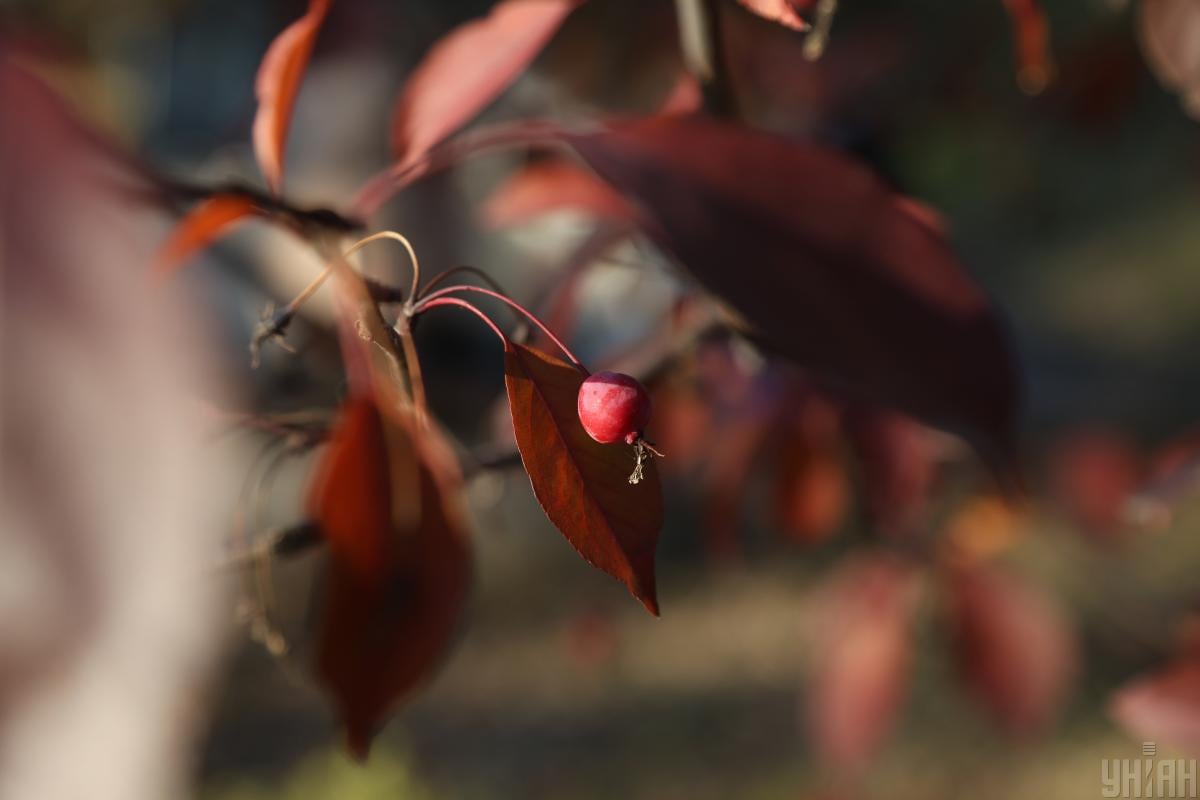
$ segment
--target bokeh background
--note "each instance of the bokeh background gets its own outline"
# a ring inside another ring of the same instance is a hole
[[[667,460],[668,520],[660,548],[662,619],[650,618],[615,582],[584,564],[541,514],[520,468],[482,471],[467,484],[477,558],[475,592],[460,641],[435,679],[385,730],[365,767],[341,757],[335,722],[304,670],[320,573],[318,555],[279,564],[274,578],[288,652],[280,658],[238,632],[211,698],[195,772],[201,798],[488,798],[1099,797],[1101,758],[1136,758],[1141,744],[1107,715],[1109,696],[1120,684],[1179,650],[1180,627],[1197,603],[1198,513],[1185,488],[1148,516],[1125,512],[1163,453],[1197,422],[1200,254],[1197,126],[1144,65],[1130,7],[1100,0],[1048,3],[1056,78],[1036,97],[1022,91],[1014,75],[1012,34],[1002,3],[843,2],[823,59],[804,60],[799,35],[756,18],[731,1],[722,7],[731,79],[749,124],[829,143],[864,158],[896,187],[939,210],[965,263],[1002,310],[1022,366],[1028,503],[1001,508],[985,470],[956,442],[931,434],[938,467],[917,539],[943,541],[1025,580],[1055,609],[1078,665],[1037,731],[1005,732],[963,685],[944,598],[925,574],[913,626],[911,680],[894,729],[852,781],[823,762],[809,722],[831,581],[878,541],[850,445],[834,445],[836,496],[819,535],[789,535],[773,508],[775,454],[763,444],[779,431],[736,425],[760,413],[749,396],[787,373],[720,337],[696,350],[671,384],[730,404],[720,426],[703,416],[673,426],[672,441],[705,443],[684,467]],[[3,29],[47,48],[41,71],[89,119],[164,171],[197,180],[256,179],[249,139],[257,64],[272,37],[303,10],[302,2],[37,1],[0,8]],[[487,11],[488,2],[357,1],[334,4],[296,107],[288,156],[288,194],[298,201],[339,207],[387,158],[386,124],[398,86],[429,46],[455,25]],[[286,300],[318,270],[314,259],[284,236],[249,226],[192,263],[181,279],[217,340],[221,374],[250,410],[331,410],[342,390],[327,306],[318,301],[288,335],[299,356],[268,348],[261,368],[250,370],[245,348],[267,302]],[[533,116],[575,121],[653,110],[681,70],[670,1],[588,0],[521,80],[482,116],[484,121]],[[432,273],[462,262],[483,268],[535,306],[593,223],[565,212],[505,230],[488,226],[480,211],[520,158],[487,156],[419,185],[375,222],[405,232]],[[485,452],[503,432],[503,368],[490,333],[464,316],[448,314],[423,321],[418,337],[436,413],[468,451]],[[571,340],[586,361],[621,352],[657,328],[688,279],[641,243],[611,253],[586,275]],[[274,479],[262,527],[297,519],[310,459],[288,462]],[[250,434],[221,439],[248,475],[263,441]],[[366,260],[379,278],[402,279],[404,263],[383,251]],[[715,507],[714,486],[736,480],[735,508]],[[661,413],[696,411],[676,398]]]

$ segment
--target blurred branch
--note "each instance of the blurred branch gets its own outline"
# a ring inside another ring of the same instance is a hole
[[[732,119],[738,116],[736,101],[728,80],[720,18],[720,0],[675,0],[681,51],[686,68],[701,85],[704,109],[713,116]]]

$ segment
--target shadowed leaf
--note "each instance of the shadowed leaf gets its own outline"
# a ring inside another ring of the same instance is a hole
[[[320,526],[330,550],[330,576],[318,643],[316,671],[321,684],[332,694],[347,735],[348,748],[356,758],[366,758],[371,740],[387,715],[431,674],[451,644],[467,598],[471,568],[467,541],[455,499],[459,479],[448,450],[432,430],[417,427],[412,418],[397,412],[382,413],[371,399],[361,397],[348,402],[318,466],[308,499],[309,514]]]
[[[892,729],[907,690],[911,657],[911,623],[920,595],[921,579],[911,566],[889,556],[874,555],[852,564],[835,578],[823,615],[824,625],[814,650],[819,654],[809,691],[809,726],[817,752],[823,760],[844,768],[861,767],[876,751]]]
[[[903,536],[917,532],[926,519],[930,496],[937,471],[937,454],[932,432],[904,415],[882,409],[855,409],[845,417],[847,434],[858,455],[862,477],[865,506],[872,524],[879,532],[889,536]]]
[[[463,126],[501,94],[537,56],[580,0],[501,0],[487,17],[465,23],[437,42],[408,80],[395,106],[391,125],[393,146],[397,159],[403,162],[415,159]]]
[[[509,342],[505,354],[505,379],[518,447],[538,501],[549,518],[586,561],[623,582],[651,613],[658,614],[654,569],[655,548],[663,519],[662,489],[654,461],[647,464],[643,481],[635,485],[628,482],[634,465],[633,448],[622,443],[606,445],[595,442],[584,430],[577,415],[577,395],[585,374],[565,362],[528,347]]]
[[[258,106],[254,120],[252,135],[255,155],[268,186],[273,192],[278,193],[282,183],[286,141],[294,104],[319,31],[333,0],[311,0],[307,12],[276,37],[265,54],[257,73],[255,87]]]
[[[1043,594],[1011,575],[984,566],[953,570],[948,579],[951,619],[960,669],[968,688],[997,722],[1011,734],[1031,734],[1043,728],[1052,720],[1077,670],[1077,647],[1074,635],[1058,609]]]
[[[157,276],[164,277],[179,268],[190,258],[228,232],[234,224],[248,217],[262,213],[251,200],[241,195],[227,194],[213,196],[201,202],[177,223],[171,234],[156,255],[153,271]]]
[[[600,175],[640,207],[646,232],[663,248],[677,257],[706,287],[742,314],[762,342],[797,361],[825,384],[893,406],[968,436],[993,464],[1004,465],[1011,453],[1018,393],[1014,360],[993,308],[956,259],[942,235],[917,216],[871,172],[845,156],[812,145],[700,118],[658,118],[616,123],[601,131],[569,135],[565,138]]]

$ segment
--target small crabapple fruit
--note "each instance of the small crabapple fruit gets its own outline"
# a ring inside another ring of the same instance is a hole
[[[640,382],[626,374],[611,372],[601,372],[589,376],[580,386],[577,404],[578,416],[586,432],[596,441],[604,444],[624,441],[629,444],[635,444],[641,437],[643,430],[650,419],[651,407],[649,395]]]

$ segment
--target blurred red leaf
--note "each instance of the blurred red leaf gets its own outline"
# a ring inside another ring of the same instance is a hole
[[[823,626],[814,648],[818,658],[808,692],[808,723],[816,752],[825,761],[844,768],[860,767],[872,756],[890,733],[907,691],[911,656],[911,622],[920,600],[921,577],[910,565],[887,555],[872,555],[848,566],[834,578],[828,602],[822,614]]]
[[[499,96],[537,56],[580,0],[503,0],[494,6],[487,17],[465,23],[437,42],[408,79],[394,109],[391,126],[393,147],[398,160],[403,163],[415,159],[460,128]]]
[[[210,245],[229,230],[234,224],[249,216],[261,214],[260,209],[248,197],[232,194],[219,194],[210,197],[200,203],[178,222],[167,240],[156,255],[153,271],[157,276],[165,277],[183,265],[189,258]]]
[[[845,156],[805,143],[700,118],[663,117],[614,123],[600,131],[565,136],[598,174],[639,205],[648,234],[682,262],[705,286],[739,311],[762,339],[827,383],[966,434],[994,466],[1003,466],[1011,454],[1018,391],[1013,358],[996,314],[981,290],[971,281],[940,234],[911,215],[904,203],[871,172]]]
[[[656,467],[651,460],[640,483],[633,485],[628,481],[634,462],[632,448],[622,444],[606,445],[595,442],[584,430],[577,416],[577,395],[585,374],[562,360],[510,341],[505,352],[505,379],[519,451],[539,504],[553,523],[587,562],[622,581],[652,614],[658,615],[654,569],[655,548],[663,519],[662,491]]]
[[[492,192],[481,212],[485,223],[494,230],[525,223],[549,212],[567,210],[584,213],[601,219],[628,220],[634,214],[622,196],[588,170],[569,160],[561,158],[547,158],[523,166],[513,173]]]
[[[1108,535],[1124,523],[1127,500],[1139,486],[1144,473],[1141,454],[1133,443],[1119,434],[1102,431],[1089,431],[1075,434],[1057,445],[1051,459],[1051,482],[1055,498],[1074,521],[1088,533]]]
[[[860,461],[866,510],[874,527],[887,536],[903,536],[916,532],[925,519],[930,494],[936,474],[937,460],[936,446],[928,429],[904,415],[881,409],[864,409],[848,414],[846,420],[847,433]]]
[[[1143,53],[1152,70],[1164,87],[1178,92],[1188,113],[1193,116],[1200,116],[1200,47],[1196,46],[1200,38],[1200,7],[1192,0],[1145,0],[1137,4],[1137,32]]]
[[[947,576],[951,622],[960,670],[969,689],[1000,726],[1015,735],[1030,734],[1046,726],[1053,719],[1077,671],[1077,644],[1073,632],[1057,607],[1037,589],[1011,575],[982,565],[955,569]]]
[[[349,750],[357,758],[366,758],[373,735],[389,712],[431,674],[451,643],[467,598],[470,574],[470,556],[460,515],[453,499],[459,480],[449,452],[433,431],[396,412],[383,413],[371,398],[361,397],[348,402],[317,468],[308,499],[310,515],[320,526],[330,550],[330,577],[318,644],[316,669],[320,682],[332,693],[346,731]]]
[[[811,10],[817,0],[737,0],[741,5],[756,15],[797,31],[807,31],[811,25],[802,17],[803,13]]]
[[[1049,47],[1049,25],[1040,0],[1003,0],[1005,8],[1010,16],[1015,44],[1018,82],[1023,91],[1033,94],[1041,92],[1052,79],[1054,70]]]
[[[1200,752],[1200,662],[1187,660],[1174,663],[1155,673],[1142,676],[1128,683],[1113,694],[1109,704],[1109,712],[1113,718],[1135,736],[1194,753]]]
[[[824,540],[836,530],[845,516],[849,492],[848,480],[839,445],[839,422],[836,410],[826,401],[814,396],[808,396],[801,401],[790,430],[779,434],[785,437],[779,451],[774,494],[776,521],[786,535],[800,542],[816,543]]]
[[[286,141],[294,104],[319,31],[331,4],[331,0],[310,0],[308,11],[278,35],[267,50],[257,73],[255,87],[258,105],[253,124],[252,136],[255,154],[264,177],[272,192],[279,193],[282,181]]]

